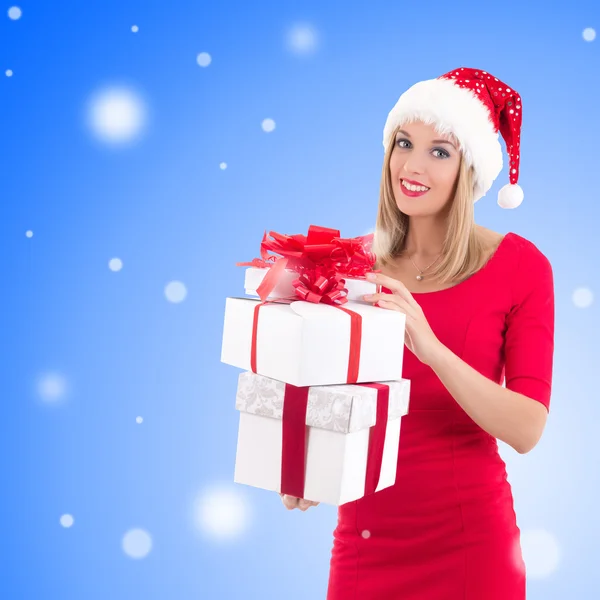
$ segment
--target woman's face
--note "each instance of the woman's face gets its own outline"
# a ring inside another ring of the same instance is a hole
[[[409,216],[426,216],[433,215],[441,211],[453,197],[460,167],[461,157],[457,142],[450,136],[444,136],[437,133],[433,126],[420,122],[403,125],[396,135],[389,166],[394,196],[399,210]]]

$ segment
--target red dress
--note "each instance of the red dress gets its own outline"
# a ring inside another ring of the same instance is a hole
[[[396,485],[339,507],[331,557],[327,600],[526,600],[525,571],[511,489],[495,438],[484,431],[462,410],[433,371],[406,348],[402,377],[411,380],[410,412],[402,419]],[[438,339],[473,368],[501,385],[504,379],[507,388],[525,395],[549,407],[551,389],[554,343],[554,290],[551,264],[533,243],[514,233],[507,233],[485,266],[466,280],[446,290],[414,294]]]

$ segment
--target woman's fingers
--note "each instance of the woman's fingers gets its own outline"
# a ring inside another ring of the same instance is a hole
[[[293,510],[294,508],[298,508],[303,511],[305,511],[312,506],[316,506],[320,503],[307,500],[284,494],[280,494],[284,505],[288,510]]]
[[[288,510],[293,510],[293,509],[298,507],[298,503],[299,499],[295,497],[283,494],[281,497],[284,505]]]
[[[302,499],[300,499],[298,503],[298,508],[303,511],[305,511],[312,506],[316,506],[320,503]]]

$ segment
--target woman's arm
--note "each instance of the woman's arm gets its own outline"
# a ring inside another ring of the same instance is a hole
[[[525,454],[534,448],[541,437],[547,421],[548,411],[545,405],[520,393],[505,388],[481,374],[440,343],[437,351],[430,363],[431,367],[452,396],[467,414],[486,432],[508,444],[521,454]]]

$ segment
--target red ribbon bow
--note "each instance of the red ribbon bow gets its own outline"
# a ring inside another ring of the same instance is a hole
[[[342,277],[363,278],[366,273],[373,270],[376,258],[371,249],[373,234],[345,239],[340,237],[340,231],[311,224],[307,234],[285,235],[272,231],[264,234],[261,244],[261,258],[256,258],[249,262],[236,263],[237,266],[265,267],[269,269],[256,291],[263,302],[274,288],[285,269],[292,269],[300,275],[293,283],[297,296],[306,301],[331,303],[333,290],[342,291],[338,286]],[[345,294],[335,293],[336,303],[345,301]],[[331,291],[323,293],[316,291],[328,288]],[[328,281],[325,284],[321,277]]]
[[[347,303],[347,289],[344,287],[345,281],[340,274],[333,271],[328,272],[318,267],[313,270],[306,270],[291,284],[294,286],[296,295],[302,300],[317,303],[323,303],[333,305]]]
[[[334,241],[335,247],[329,258],[331,267],[346,277],[353,278],[364,278],[367,272],[371,272],[376,261],[376,256],[372,253],[371,248],[374,235],[370,234],[366,236],[361,236],[354,238],[338,238]]]

